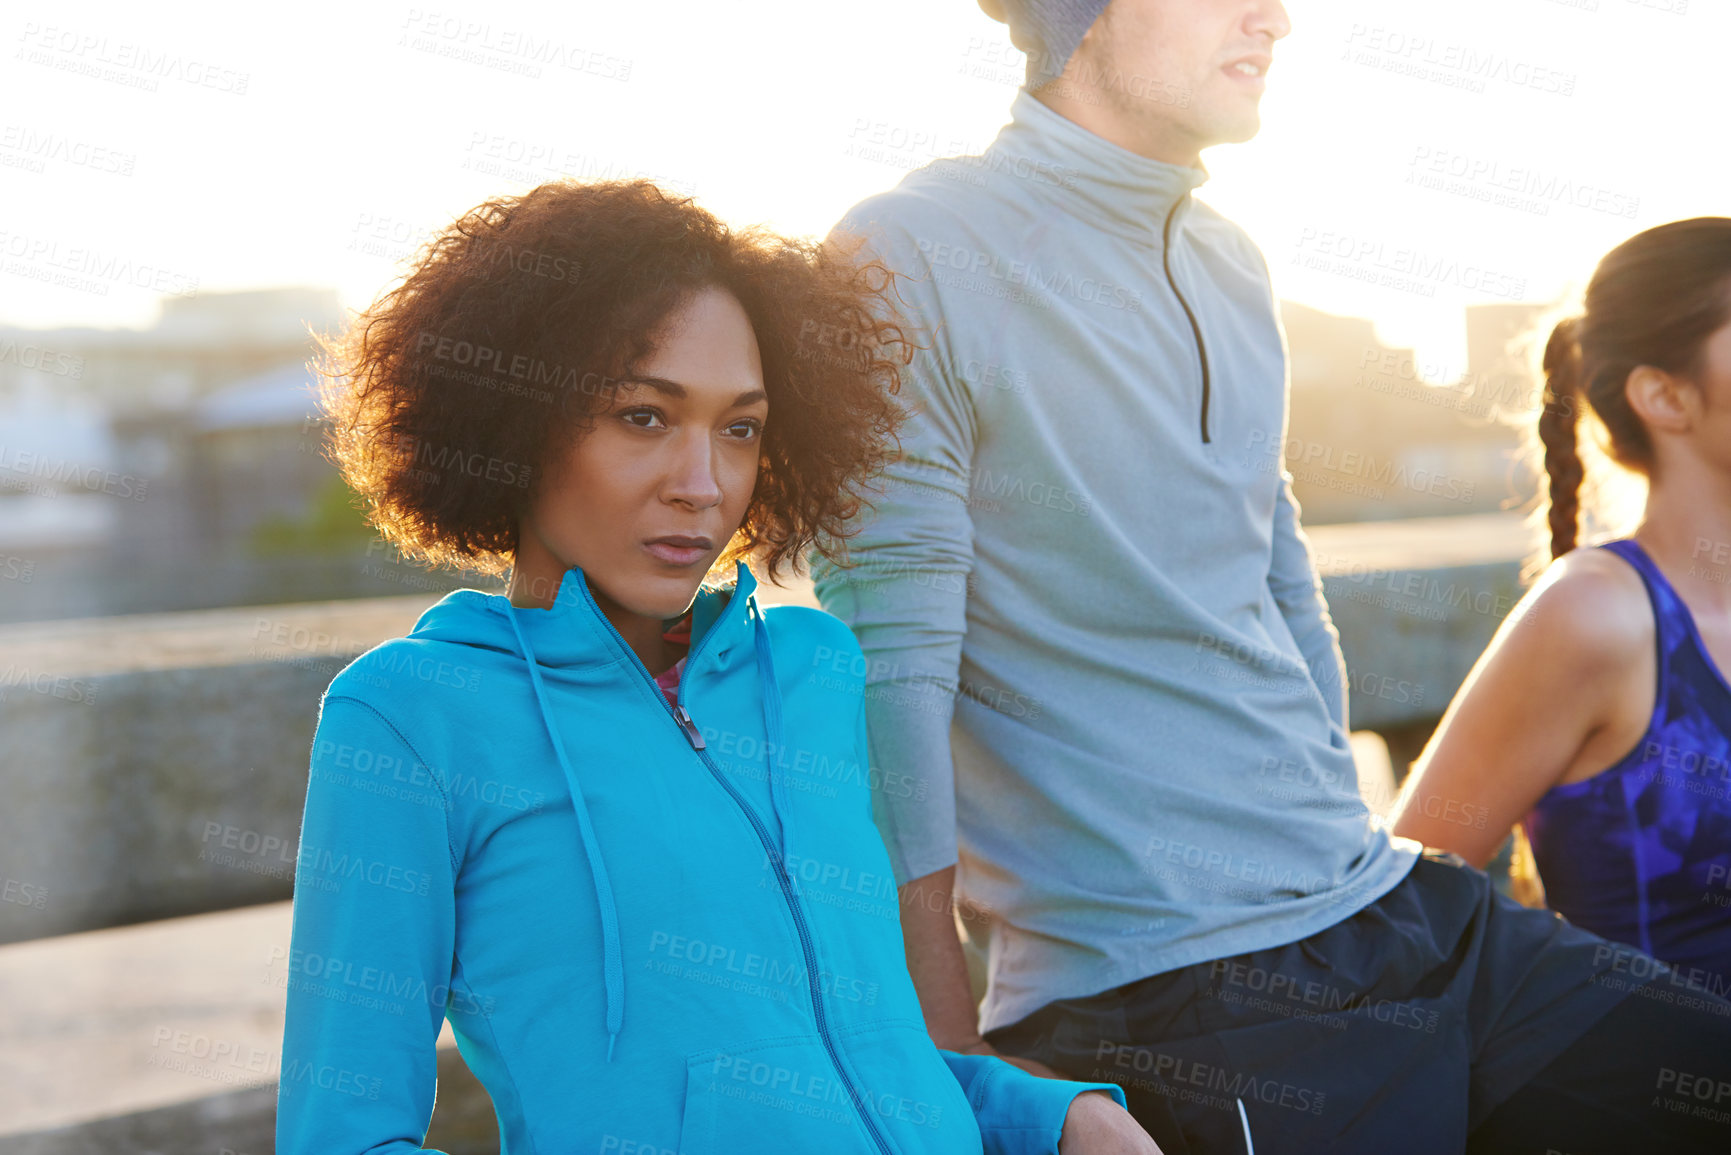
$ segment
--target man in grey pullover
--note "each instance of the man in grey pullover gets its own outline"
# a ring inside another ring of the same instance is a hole
[[[1030,55],[1008,124],[982,155],[935,162],[854,208],[836,229],[898,274],[906,315],[926,344],[906,378],[912,415],[882,495],[858,523],[850,568],[816,567],[818,598],[855,630],[865,654],[878,821],[902,889],[907,956],[931,1033],[946,1048],[1009,1053],[1036,1070],[1118,1081],[1164,1151],[1240,1150],[1252,1125],[1261,1150],[1393,1150],[1427,1101],[1435,1150],[1454,1150],[1625,996],[1600,939],[1495,898],[1481,875],[1390,838],[1361,803],[1347,735],[1345,670],[1285,473],[1286,355],[1264,258],[1239,228],[1196,199],[1202,147],[1254,136],[1264,75],[1289,24],[1279,0],[980,0]],[[977,1017],[950,909],[954,897],[989,916],[987,992]]]

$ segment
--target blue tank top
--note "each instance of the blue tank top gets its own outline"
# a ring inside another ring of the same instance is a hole
[[[1577,925],[1685,968],[1698,968],[1713,990],[1724,995],[1731,984],[1731,689],[1712,660],[1687,607],[1645,551],[1631,539],[1602,544],[1639,572],[1651,601],[1656,627],[1657,680],[1655,710],[1639,743],[1617,763],[1587,780],[1553,787],[1538,802],[1524,823],[1549,906]]]

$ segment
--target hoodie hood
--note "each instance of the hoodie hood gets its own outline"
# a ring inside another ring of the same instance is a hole
[[[552,605],[544,609],[518,608],[502,595],[466,590],[454,591],[424,613],[409,636],[414,639],[445,642],[488,650],[521,660],[571,797],[601,919],[609,1063],[623,1024],[625,1005],[624,968],[614,891],[579,779],[555,724],[541,671],[626,661],[630,672],[647,680],[653,698],[666,704],[650,673],[600,609],[579,566],[566,570]],[[683,704],[686,686],[698,670],[719,666],[747,635],[755,649],[764,706],[765,732],[779,750],[781,701],[763,612],[755,597],[757,579],[741,559],[732,586],[701,586],[692,607],[691,643],[679,688],[680,705],[672,714],[696,752],[705,747]],[[787,806],[780,777],[772,781],[772,803],[785,838]]]
[[[413,639],[451,643],[522,657],[513,623],[514,619],[543,667],[560,668],[619,660],[622,641],[596,605],[581,566],[566,570],[550,608],[540,609],[514,608],[505,596],[471,589],[452,591],[422,614],[409,636]],[[740,560],[733,584],[705,584],[698,589],[692,608],[693,617],[688,672],[700,655],[705,665],[721,660],[741,638],[750,639],[750,603],[759,583],[749,568]],[[714,639],[704,641],[712,631],[718,631]]]

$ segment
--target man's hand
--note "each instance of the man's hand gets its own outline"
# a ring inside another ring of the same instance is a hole
[[[1162,1155],[1158,1146],[1139,1124],[1104,1091],[1088,1091],[1076,1096],[1068,1110],[1059,1143],[1059,1155]]]

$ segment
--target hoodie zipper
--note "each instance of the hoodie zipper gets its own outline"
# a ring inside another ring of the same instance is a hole
[[[670,707],[662,691],[642,661],[600,609],[585,581],[582,588],[590,607],[630,659],[698,757],[751,823],[772,865],[800,939],[805,962],[815,1024],[827,1052],[871,1138],[882,1155],[893,1155],[893,1151],[871,1116],[847,1069],[843,1066],[827,1023],[827,1016],[821,1000],[821,976],[809,927],[783,864],[783,857],[756,811],[712,761],[693,718],[683,703]],[[713,632],[713,627],[687,654],[687,671]],[[773,773],[773,767],[766,761],[766,772]]]
[[[1193,311],[1174,279],[1170,260],[1172,228],[1176,213],[1187,198],[1188,194],[1174,202],[1165,219],[1163,231],[1162,259],[1164,272],[1169,285],[1186,315],[1194,336],[1199,357],[1201,372],[1200,427],[1202,443],[1209,443],[1208,416],[1210,397],[1210,376],[1207,356],[1199,324]]]

